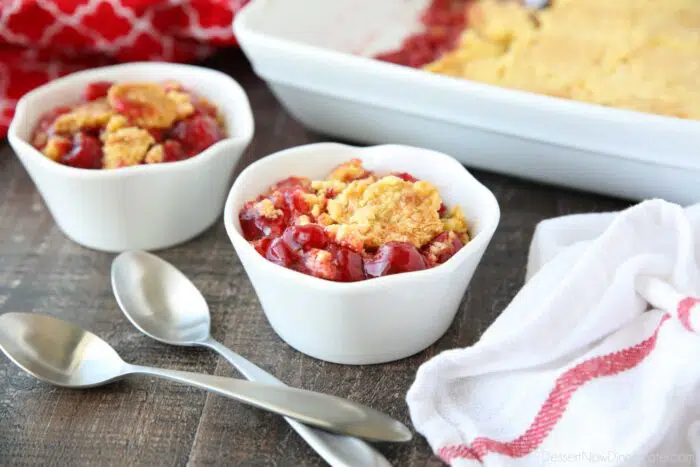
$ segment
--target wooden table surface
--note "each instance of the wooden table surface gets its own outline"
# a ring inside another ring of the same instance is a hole
[[[170,465],[313,466],[325,464],[280,417],[198,390],[160,380],[138,377],[97,389],[78,391],[55,388],[29,377],[4,358],[0,359],[0,465]],[[220,223],[188,243],[159,253],[189,275],[208,299],[213,317],[213,336],[289,384],[353,399],[385,411],[411,426],[404,398],[419,365],[443,350],[472,345],[522,286],[529,242],[535,225],[543,219],[568,213],[622,209],[631,203],[550,187],[478,171],[472,172],[494,192],[503,211],[500,225],[474,277],[453,325],[437,343],[415,356],[393,363],[371,366],[345,366],[319,361],[293,350],[278,338],[266,321],[252,287]],[[121,314],[110,290],[109,269],[114,255],[88,250],[71,242],[58,229],[28,176],[5,140],[0,145],[0,313],[20,311],[46,313],[73,321],[105,338],[129,362],[229,376],[236,375],[230,365],[210,351],[169,347],[141,335]],[[249,94],[256,120],[256,136],[237,170],[259,157],[296,145],[328,139],[308,131],[285,112],[239,51],[226,51],[203,63],[227,72],[239,80]],[[440,466],[423,437],[418,434],[410,444],[377,446],[395,466]]]

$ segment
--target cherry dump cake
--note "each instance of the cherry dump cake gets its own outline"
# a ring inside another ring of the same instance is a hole
[[[446,207],[436,187],[427,181],[420,180],[403,171],[382,175],[367,170],[358,158],[337,166],[323,181],[294,176],[280,181],[255,199],[246,202],[238,215],[244,237],[269,261],[296,271],[332,281],[351,282],[394,274],[428,269],[447,261],[469,241],[468,225],[460,206]]]
[[[513,89],[611,107],[700,121],[700,0],[550,0],[544,9],[532,9],[525,0],[432,0],[422,17],[423,31],[406,38],[399,49],[380,54],[375,58],[443,75]]]
[[[160,82],[93,82],[84,88],[82,101],[70,106],[56,108],[44,114],[33,132],[31,143],[50,159],[61,164],[84,169],[112,169],[136,165],[180,161],[196,155],[226,136],[222,114],[214,104],[186,89],[176,81]]]

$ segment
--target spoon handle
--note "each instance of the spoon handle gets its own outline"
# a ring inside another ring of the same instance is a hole
[[[333,467],[354,467],[358,466],[379,467],[392,467],[386,458],[367,443],[357,438],[333,434],[307,426],[289,417],[284,418],[296,432],[327,462]],[[220,343],[211,338],[203,344],[221,355],[243,375],[249,380],[281,386],[286,386],[283,382],[240,355],[232,351]]]
[[[409,441],[411,434],[407,427],[383,413],[354,402],[330,395],[294,388],[197,373],[133,365],[125,365],[123,375],[136,374],[154,376],[203,389],[275,413],[330,431],[381,441]]]

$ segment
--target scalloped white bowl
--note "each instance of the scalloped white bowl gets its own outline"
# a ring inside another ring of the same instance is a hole
[[[18,103],[15,116],[8,131],[9,142],[32,179],[61,231],[75,242],[88,248],[111,252],[130,250],[156,250],[170,247],[194,238],[216,222],[220,215],[236,164],[252,139],[254,131],[254,122],[248,98],[239,84],[224,73],[195,66],[153,62],[114,65],[73,73],[42,86],[26,94]],[[33,129],[43,112],[57,106],[69,104],[78,100],[85,85],[96,80],[122,81],[129,80],[161,80],[174,79],[218,105],[225,116],[229,137],[217,143],[190,159],[173,163],[136,166],[112,170],[92,170],[69,167],[49,160],[29,143]]]
[[[468,285],[497,227],[500,217],[499,206],[493,194],[452,157],[434,151],[401,145],[384,145],[362,148],[333,143],[318,143],[293,148],[272,154],[248,166],[234,182],[224,208],[224,223],[231,241],[250,279],[269,322],[277,334],[293,348],[318,359],[345,364],[371,364],[391,361],[410,356],[428,347],[443,335],[452,323]],[[460,203],[471,226],[472,240],[447,262],[432,269],[377,278],[351,283],[338,283],[309,276],[277,265],[265,259],[246,241],[241,232],[238,214],[245,201],[255,197],[277,181],[292,175],[322,178],[335,166],[354,157],[361,158],[368,169],[382,172],[405,171],[436,185],[448,207]]]

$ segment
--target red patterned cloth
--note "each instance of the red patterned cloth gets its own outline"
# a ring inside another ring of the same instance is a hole
[[[236,45],[231,26],[234,15],[248,0],[0,0],[0,138],[5,137],[17,100],[26,92],[52,79],[77,70],[118,62],[153,60],[187,62],[201,59],[211,54],[217,46]]]

